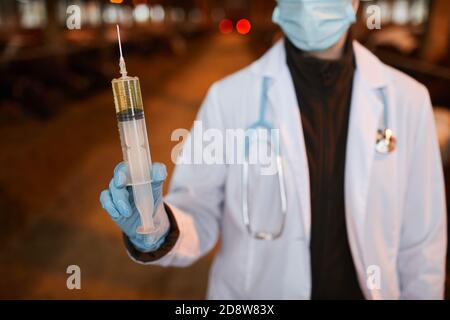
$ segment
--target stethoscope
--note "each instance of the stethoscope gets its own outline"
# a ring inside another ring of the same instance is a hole
[[[267,137],[271,137],[271,133],[273,126],[266,120],[267,106],[267,95],[269,79],[270,78],[264,77],[262,83],[260,103],[259,114],[259,119],[253,124],[247,128],[245,135],[244,159],[242,169],[242,182],[243,186],[242,191],[242,211],[243,221],[249,235],[256,239],[263,240],[274,240],[278,238],[282,235],[284,228],[287,212],[287,200],[284,177],[284,173],[281,154],[279,148],[278,141],[270,141],[270,146],[276,160],[277,180],[280,193],[282,222],[278,230],[276,233],[262,230],[259,231],[253,230],[250,224],[248,201],[249,170],[250,146],[255,140],[255,135],[256,129],[267,130]]]
[[[272,232],[260,230],[260,231],[255,230],[251,227],[248,200],[249,170],[249,160],[250,144],[254,142],[255,138],[254,133],[256,129],[268,130],[269,134],[273,127],[265,118],[267,111],[267,95],[269,78],[264,77],[262,83],[259,113],[259,117],[257,121],[246,129],[246,135],[244,157],[242,169],[242,213],[243,221],[249,235],[254,238],[260,240],[277,240],[282,234],[284,229],[287,213],[287,198],[284,177],[284,173],[281,154],[279,149],[280,147],[277,141],[270,143],[272,150],[275,153],[278,179],[277,180],[280,193],[281,207],[281,213],[282,219],[281,224],[277,232]],[[388,103],[386,98],[386,94],[382,91],[383,101],[383,125],[377,132],[375,147],[376,152],[387,155],[393,152],[396,147],[396,138],[392,130],[388,127],[389,123],[389,116]]]

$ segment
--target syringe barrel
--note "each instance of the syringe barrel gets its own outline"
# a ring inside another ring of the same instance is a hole
[[[133,192],[134,201],[140,215],[142,224],[137,231],[143,234],[148,234],[154,231],[153,215],[154,205],[151,183],[151,158],[148,140],[142,99],[139,81],[137,77],[127,77],[112,80],[112,86],[114,95],[114,99],[124,161],[128,163],[130,184],[132,188]]]

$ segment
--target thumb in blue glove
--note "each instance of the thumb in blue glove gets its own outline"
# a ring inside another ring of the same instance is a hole
[[[100,196],[100,201],[102,206],[108,213],[112,219],[127,236],[136,248],[142,252],[149,252],[157,250],[164,242],[170,227],[170,224],[166,213],[164,209],[162,193],[163,184],[167,176],[167,171],[165,166],[160,163],[153,163],[151,172],[152,180],[151,184],[154,200],[154,211],[153,216],[155,231],[150,234],[139,234],[135,231],[141,224],[140,216],[134,202],[131,186],[128,186],[129,182],[129,177],[128,166],[124,161],[115,166],[114,175],[109,185],[109,189],[103,191]]]

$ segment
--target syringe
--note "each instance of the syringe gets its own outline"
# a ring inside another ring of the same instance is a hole
[[[120,53],[120,62],[119,62],[121,77],[117,79],[112,79],[112,86],[123,155],[124,162],[128,163],[130,183],[133,193],[135,205],[139,212],[142,225],[136,229],[138,234],[149,234],[154,232],[153,214],[154,206],[151,184],[151,159],[143,107],[140,85],[138,77],[128,77],[125,62],[123,58],[121,43],[119,26],[117,26],[117,31]]]

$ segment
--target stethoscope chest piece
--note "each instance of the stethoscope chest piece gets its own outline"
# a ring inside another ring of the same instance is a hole
[[[396,147],[396,142],[397,142],[396,138],[393,133],[391,129],[385,128],[387,129],[379,129],[377,133],[376,146],[375,148],[378,153],[383,154],[388,154],[394,151]]]

